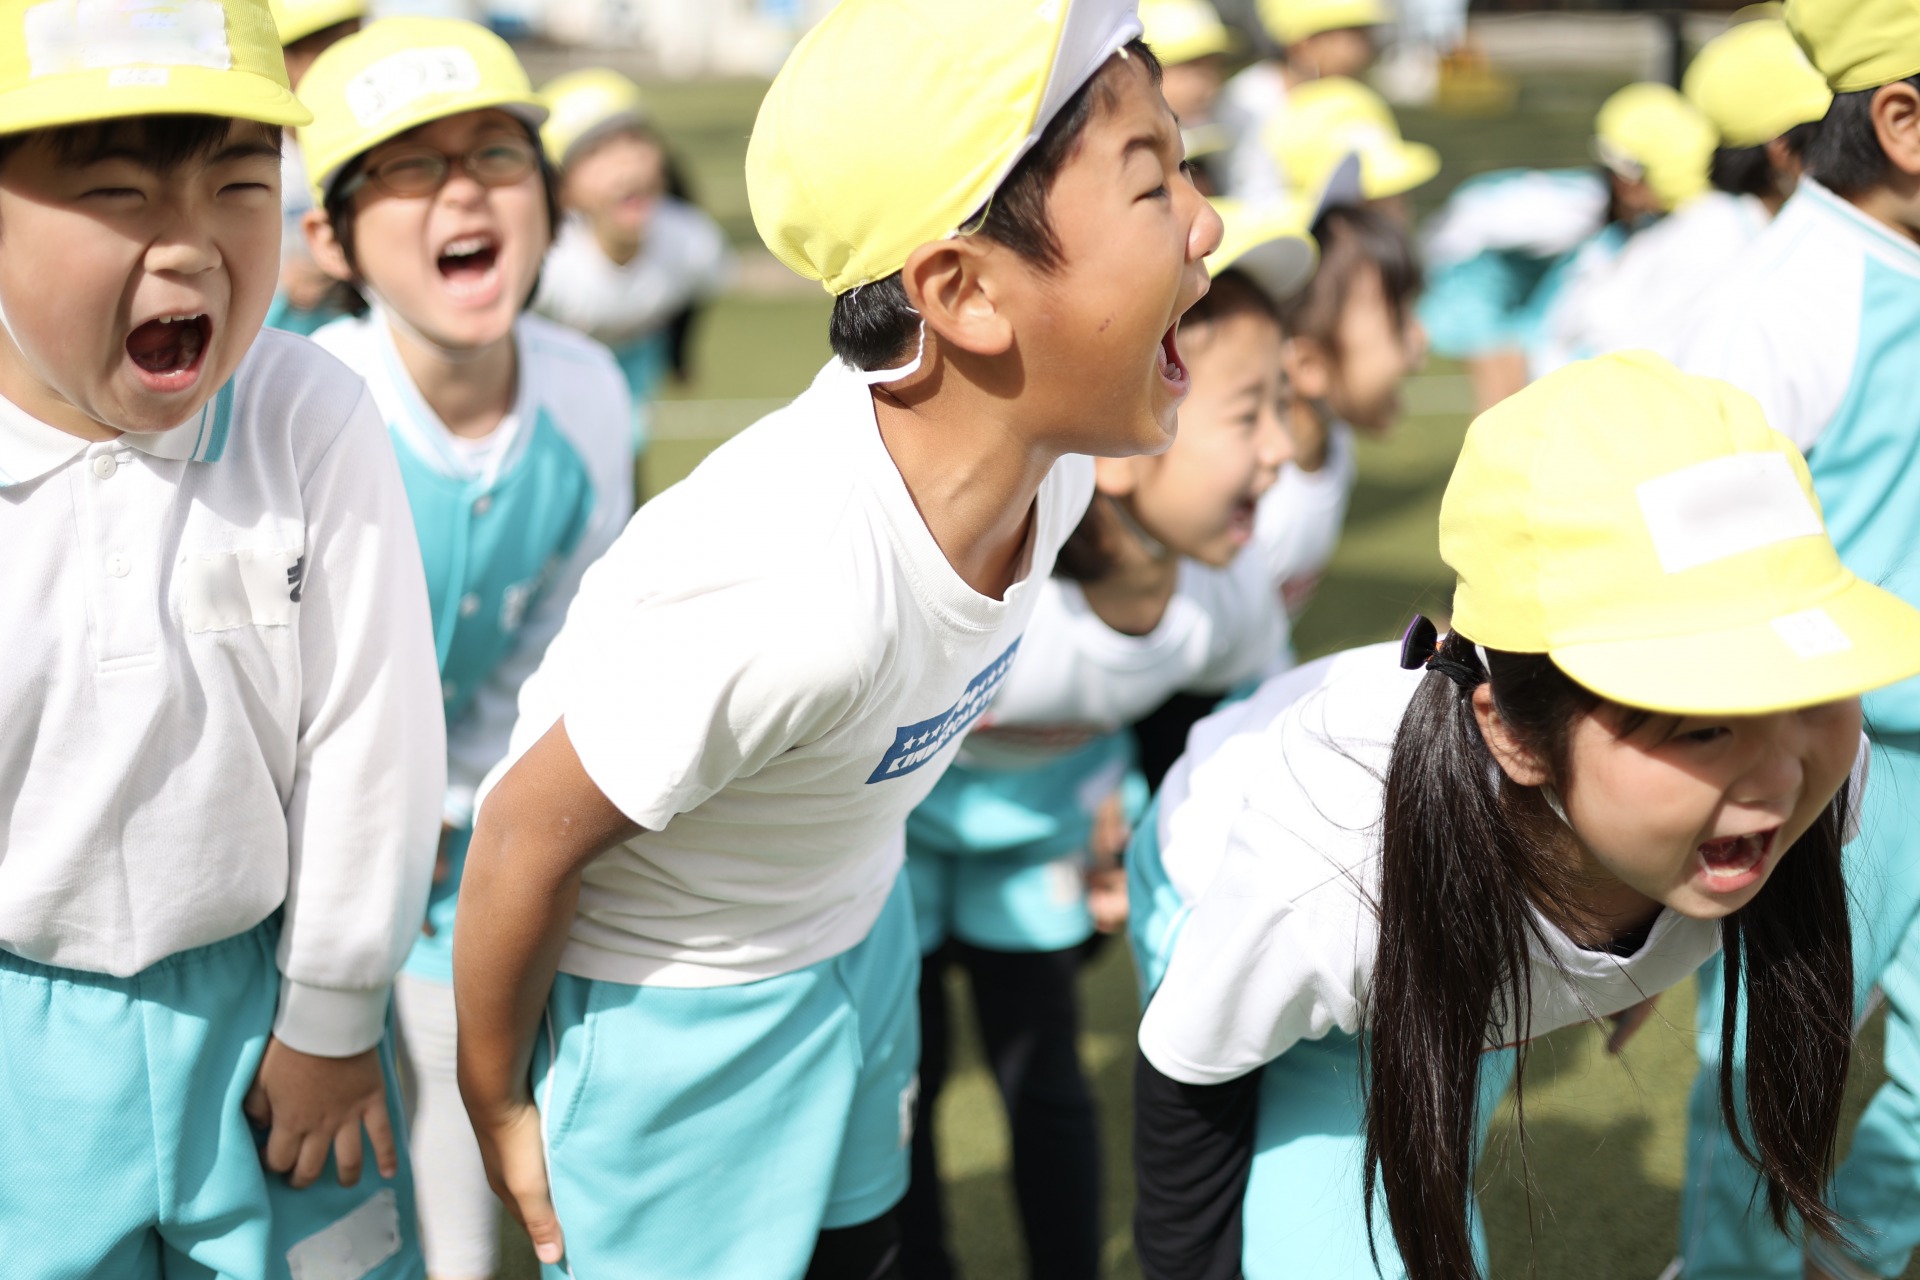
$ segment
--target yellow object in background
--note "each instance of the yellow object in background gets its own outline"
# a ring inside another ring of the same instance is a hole
[[[376,145],[422,124],[463,112],[491,108],[503,109],[537,128],[548,116],[514,53],[504,40],[477,24],[451,19],[401,17],[379,21],[329,47],[317,58],[303,80],[299,100],[313,112],[313,123],[300,131],[315,206],[324,205],[326,189],[343,166]]]
[[[289,45],[325,29],[345,22],[366,18],[368,13],[367,0],[269,0],[282,45]]]
[[[1809,58],[1835,93],[1872,89],[1920,74],[1920,0],[1787,0],[1784,11],[1785,20]]]
[[[1710,160],[1719,140],[1716,130],[1703,113],[1672,87],[1650,81],[1627,85],[1606,99],[1595,120],[1595,147],[1603,164],[1614,171],[1643,176],[1664,210],[1671,211],[1709,190]]]
[[[1323,32],[1384,25],[1391,21],[1390,11],[1378,0],[1259,0],[1258,9],[1259,17],[1271,36],[1282,48]]]
[[[1806,464],[1789,439],[1768,427],[1756,400],[1723,381],[1684,374],[1648,352],[1631,352],[1565,366],[1481,415],[1471,427],[1443,499],[1439,529],[1441,558],[1459,575],[1452,626],[1462,635],[1491,649],[1547,655],[1580,685],[1623,705],[1678,714],[1757,714],[1848,698],[1920,673],[1920,611],[1844,568],[1826,532]]]
[[[1708,117],[1726,147],[1751,147],[1769,142],[1799,124],[1823,119],[1833,95],[1793,38],[1784,21],[1777,18],[1765,18],[1738,24],[1703,46],[1684,75],[1683,95]]]
[[[1314,212],[1305,202],[1295,201],[1260,207],[1222,197],[1211,202],[1223,221],[1223,233],[1219,248],[1205,260],[1212,278],[1229,269],[1242,270],[1276,305],[1292,297],[1309,283],[1318,264],[1319,249],[1309,229]]]
[[[1222,23],[1209,0],[1139,0],[1139,17],[1144,29],[1143,37],[1163,65],[1174,66],[1204,57],[1229,53],[1238,46],[1234,33]]]
[[[1349,155],[1358,157],[1360,194],[1371,201],[1408,193],[1431,180],[1442,166],[1435,148],[1404,139],[1390,107],[1377,93],[1357,81],[1341,77],[1328,77],[1301,83],[1289,93],[1286,110],[1269,128],[1265,138],[1290,190],[1309,198],[1317,198]]]
[[[566,73],[549,82],[540,92],[550,114],[541,130],[542,143],[552,163],[563,168],[571,154],[583,142],[608,128],[642,124],[651,117],[638,86],[625,76],[608,68],[595,68]]]
[[[45,0],[0,5],[0,134],[124,117],[168,113],[222,116],[284,126],[305,124],[310,117],[289,90],[279,34],[265,0]]]

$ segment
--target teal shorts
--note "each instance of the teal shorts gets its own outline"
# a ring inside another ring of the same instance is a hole
[[[979,947],[1012,952],[1058,951],[1082,944],[1095,932],[1087,901],[1085,877],[1090,865],[1088,849],[1096,810],[1118,788],[1130,811],[1144,805],[1144,783],[1133,770],[1130,734],[1118,732],[1038,769],[1001,771],[952,766],[907,821],[907,859],[922,954],[929,954],[951,937]]]
[[[341,1187],[331,1158],[317,1183],[296,1191],[260,1163],[266,1134],[252,1127],[240,1109],[265,1049],[278,997],[277,918],[236,937],[169,957],[126,979],[46,966],[0,951],[0,1207],[0,1271],[37,1280],[224,1278],[236,1280],[413,1280],[424,1275],[390,1044],[382,1042],[389,1112],[404,1149],[397,1178],[381,1179],[369,1149],[358,1186]]]
[[[425,917],[426,924],[434,931],[429,935],[424,929],[410,950],[403,969],[411,976],[450,985],[453,980],[453,945],[457,899],[473,831],[471,825],[448,832],[445,837],[444,851],[448,873],[431,886]]]
[[[637,986],[563,974],[556,978],[534,1061],[533,1091],[542,1113],[552,1197],[568,1249],[562,1265],[544,1269],[547,1279],[643,1276],[648,1280],[796,1278],[805,1272],[820,1231],[863,1224],[887,1212],[906,1193],[919,1046],[917,1015],[918,957],[909,894],[903,874],[866,939],[840,955],[792,973],[736,986],[696,989]]]

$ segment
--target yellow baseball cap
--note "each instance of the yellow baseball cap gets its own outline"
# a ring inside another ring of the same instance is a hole
[[[1295,200],[1272,204],[1255,205],[1224,197],[1211,202],[1223,221],[1221,246],[1205,260],[1210,276],[1216,277],[1230,268],[1242,271],[1277,304],[1293,296],[1310,281],[1318,263],[1318,245],[1309,230],[1313,214],[1306,202]]]
[[[1207,0],[1139,0],[1139,17],[1144,29],[1144,39],[1164,66],[1171,66],[1193,61],[1203,57],[1228,53],[1236,47],[1235,35],[1219,19],[1217,12]]]
[[[179,114],[222,116],[284,126],[305,124],[310,116],[291,94],[275,25],[265,0],[43,0],[39,3],[0,4],[0,133],[13,133],[131,116]]]
[[[1384,25],[1392,21],[1389,12],[1378,0],[1259,0],[1258,11],[1261,21],[1275,41],[1283,47],[1323,32]]]
[[[1787,0],[1784,10],[1785,20],[1808,57],[1835,93],[1872,89],[1920,74],[1920,0]]]
[[[1431,180],[1442,167],[1438,152],[1429,145],[1404,140],[1390,107],[1377,93],[1357,81],[1342,77],[1327,77],[1301,83],[1289,93],[1286,109],[1268,130],[1266,141],[1291,190],[1315,194],[1324,189],[1349,155],[1358,157],[1360,194],[1366,199],[1383,199],[1409,192]]]
[[[1777,138],[1797,125],[1823,119],[1832,100],[1831,91],[1795,41],[1783,20],[1765,18],[1736,25],[1703,46],[1689,67],[1683,81],[1683,95],[1699,109],[1717,129],[1723,146],[1756,147]]]
[[[1725,382],[1684,374],[1649,352],[1628,352],[1565,366],[1480,416],[1471,427],[1443,499],[1439,524],[1440,554],[1458,575],[1453,627],[1489,649],[1548,654],[1566,674],[1602,697],[1628,706],[1677,714],[1760,714],[1855,696],[1920,673],[1920,611],[1846,570],[1829,540],[1806,465],[1792,443],[1767,425],[1756,401]]]
[[[503,109],[536,129],[546,119],[547,109],[535,95],[523,68],[506,42],[478,24],[453,19],[398,17],[377,21],[326,49],[314,62],[301,83],[299,99],[313,114],[312,124],[300,131],[314,204],[323,204],[327,187],[345,165],[374,146],[422,124],[464,112],[492,108]]]
[[[1603,164],[1616,171],[1638,171],[1645,179],[1664,209],[1670,211],[1707,191],[1712,154],[1718,143],[1718,133],[1704,114],[1677,91],[1662,83],[1638,82],[1618,90],[1604,102],[1595,120],[1595,150]]]
[[[540,135],[551,162],[562,167],[581,143],[611,127],[642,124],[651,117],[638,86],[624,75],[605,67],[569,72],[549,82],[540,92],[550,113]]]
[[[345,22],[366,18],[368,11],[367,0],[269,0],[282,45],[290,45],[308,36]]]
[[[748,196],[757,230],[779,261],[836,295],[899,270],[915,247],[953,234],[976,215],[1070,97],[1142,29],[1131,0],[843,0],[797,45],[763,100],[745,157]]]

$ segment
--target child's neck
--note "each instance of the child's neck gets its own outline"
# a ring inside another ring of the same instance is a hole
[[[1021,430],[1005,416],[1011,398],[989,396],[958,373],[950,363],[910,378],[898,390],[878,388],[871,394],[881,439],[930,533],[953,569],[974,591],[1000,600],[1023,573],[1022,559],[1032,525],[1038,491],[1059,454]]]
[[[1082,584],[1082,592],[1091,611],[1110,628],[1124,635],[1145,636],[1160,625],[1177,586],[1181,557],[1156,542],[1148,546],[1147,535],[1116,500],[1096,494],[1094,512],[1099,523],[1102,546],[1110,555],[1110,568],[1100,579]]]
[[[645,245],[644,231],[629,231],[602,220],[589,220],[589,227],[598,245],[605,256],[617,266],[624,266],[633,260]]]
[[[401,362],[424,400],[453,435],[473,439],[488,437],[511,412],[517,392],[517,356],[512,332],[487,347],[453,351],[438,347],[389,317],[387,323]]]
[[[1883,183],[1847,197],[1849,203],[1903,237],[1920,243],[1920,182],[1908,182],[1899,188]]]

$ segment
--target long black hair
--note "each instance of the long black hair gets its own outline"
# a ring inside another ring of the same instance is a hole
[[[1383,1189],[1393,1236],[1411,1280],[1452,1280],[1479,1275],[1467,1222],[1479,1128],[1476,1111],[1483,1052],[1490,1043],[1518,1044],[1523,1078],[1531,1008],[1531,945],[1549,924],[1573,932],[1592,925],[1578,909],[1577,873],[1552,852],[1562,833],[1544,789],[1514,785],[1501,773],[1480,731],[1466,685],[1431,667],[1401,721],[1386,778],[1377,951],[1367,1019],[1365,1189],[1370,1238],[1376,1189]],[[1840,859],[1846,787],[1778,864],[1762,893],[1721,923],[1726,972],[1721,1054],[1721,1112],[1739,1150],[1762,1174],[1770,1216],[1784,1231],[1795,1217],[1812,1233],[1834,1239],[1840,1220],[1826,1201],[1850,1050],[1853,1000],[1850,935]],[[1543,655],[1490,651],[1483,669],[1471,643],[1455,634],[1441,643],[1442,665],[1487,675],[1500,718],[1556,779],[1565,779],[1569,732],[1577,716],[1603,704]],[[1746,1002],[1746,1109],[1751,1138],[1740,1122],[1733,1073],[1742,999]],[[1620,708],[1619,732],[1632,733],[1647,716]]]

